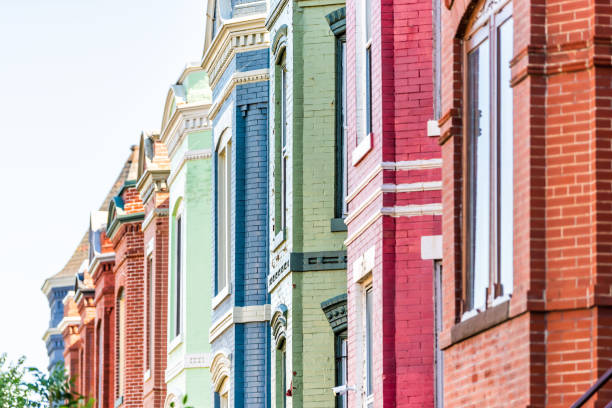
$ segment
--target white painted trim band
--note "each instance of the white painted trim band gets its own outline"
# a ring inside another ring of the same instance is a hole
[[[212,324],[209,333],[209,342],[212,343],[229,328],[233,325],[242,323],[265,322],[269,321],[271,316],[271,307],[270,303],[265,305],[239,307],[234,307],[228,311],[220,318]]]

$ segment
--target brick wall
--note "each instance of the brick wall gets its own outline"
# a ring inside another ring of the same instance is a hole
[[[96,310],[96,318],[95,365],[94,369],[95,377],[96,403],[101,399],[101,408],[114,408],[115,396],[115,356],[114,352],[115,340],[115,301],[114,278],[113,272],[114,266],[114,261],[100,263],[97,269],[91,271],[94,278],[95,292],[94,302]],[[100,371],[100,356],[102,356],[102,371]],[[103,348],[100,353],[99,347],[100,343]],[[100,342],[98,336],[102,336],[102,341]]]
[[[456,2],[450,10],[442,9],[442,118],[444,202],[444,330],[441,341],[445,344],[445,406],[468,406],[486,401],[488,406],[506,406],[553,407],[568,407],[611,365],[610,346],[605,337],[609,335],[610,276],[607,270],[607,249],[610,244],[608,211],[610,175],[605,157],[610,157],[610,121],[611,49],[609,45],[612,10],[608,1],[514,0],[513,5],[514,29],[514,58],[511,63],[514,104],[514,289],[507,320],[462,342],[452,344],[449,334],[459,319],[458,297],[461,286],[462,252],[460,213],[462,188],[462,50],[460,40],[467,20],[478,5],[474,2]],[[473,350],[488,358],[478,362],[467,352]],[[609,401],[609,395],[604,390],[594,400]],[[494,357],[503,351],[503,358]],[[516,373],[511,379],[507,372]]]
[[[143,407],[144,347],[144,280],[144,253],[143,234],[141,228],[141,220],[133,222],[124,222],[119,225],[111,238],[113,242],[115,257],[115,298],[118,299],[119,290],[125,290],[126,323],[125,328],[125,393],[121,407]],[[128,185],[123,191],[122,195],[125,205],[124,209],[129,214],[137,214],[143,209],[137,188]],[[115,336],[115,348],[118,343],[118,332]],[[116,398],[122,397],[117,395]]]
[[[440,153],[437,138],[427,137],[427,121],[433,118],[432,21],[432,3],[428,1],[384,1],[372,3],[371,15],[372,39],[371,53],[372,57],[372,147],[359,163],[349,166],[349,205],[347,249],[348,260],[349,366],[348,384],[357,386],[357,392],[349,392],[349,405],[360,404],[364,396],[364,297],[366,287],[355,280],[365,272],[365,280],[371,279],[374,300],[373,339],[374,407],[396,406],[411,407],[434,406],[433,326],[433,261],[421,259],[421,237],[441,234],[440,206],[441,188],[418,189],[415,183],[441,181]],[[358,60],[365,49],[357,40],[360,31],[356,24],[360,2],[348,2],[347,6],[348,124],[348,154],[350,159],[357,144],[358,123],[363,123],[355,103],[359,96],[355,84],[360,81]],[[409,185],[402,193],[384,186]]]

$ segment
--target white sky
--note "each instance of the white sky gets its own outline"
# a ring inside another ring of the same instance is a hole
[[[129,153],[129,146],[138,142],[140,129],[159,129],[166,94],[169,86],[175,82],[187,62],[200,60],[203,42],[204,0],[0,0],[0,352],[8,352],[10,360],[24,354],[29,364],[44,369],[47,365],[46,349],[41,339],[48,325],[49,313],[47,302],[40,289],[44,279],[62,269],[88,225],[89,212],[99,206]]]

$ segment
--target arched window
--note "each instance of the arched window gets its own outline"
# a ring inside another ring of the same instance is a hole
[[[510,62],[513,56],[513,33],[512,2],[487,0],[470,24],[465,37],[464,63],[465,79],[465,135],[464,158],[466,173],[464,190],[465,198],[466,265],[464,273],[463,313],[468,317],[510,296],[513,288],[513,98],[510,80]]]

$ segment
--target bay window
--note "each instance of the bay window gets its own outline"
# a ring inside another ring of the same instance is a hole
[[[463,300],[463,312],[469,316],[511,296],[513,284],[513,100],[510,82],[510,61],[513,55],[513,22],[511,14],[511,2],[502,7],[488,8],[478,15],[466,40],[466,93],[466,140],[464,154],[466,163],[466,178],[465,193],[466,209],[465,222],[466,240]]]

